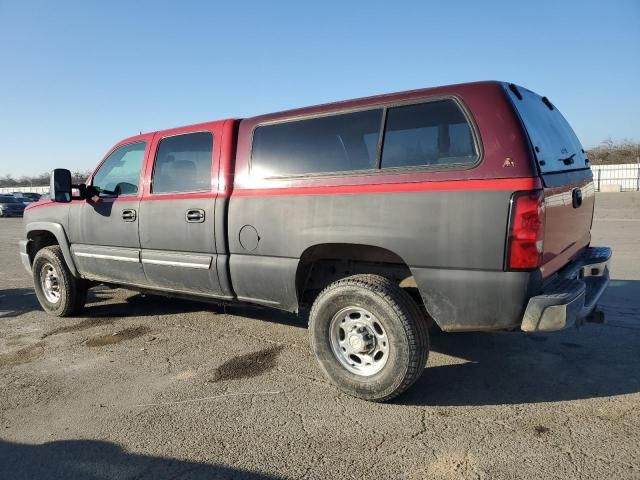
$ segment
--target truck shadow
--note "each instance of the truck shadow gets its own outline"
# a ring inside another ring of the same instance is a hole
[[[115,444],[103,441],[85,440],[71,440],[55,441],[37,445],[21,444],[0,440],[0,478],[10,478],[14,480],[21,480],[45,478],[53,478],[83,480],[147,478],[157,480],[181,478],[198,479],[231,479],[260,480],[275,479],[275,477],[220,465],[149,456],[130,453]]]
[[[115,296],[115,291],[105,288],[98,287],[91,290],[89,302],[79,316],[100,319],[109,319],[131,317],[141,317],[199,312],[209,312],[213,315],[219,314],[234,315],[286,325],[300,327],[306,326],[300,318],[294,314],[256,305],[240,303],[215,303],[181,298],[131,292],[123,301],[107,302]]]
[[[25,313],[41,310],[33,288],[14,288],[12,289],[0,289],[0,319],[16,317]]]
[[[86,306],[75,318],[68,318],[69,321],[80,319],[92,319],[104,323],[127,317],[142,317],[199,312],[211,312],[211,314],[225,314],[234,315],[286,325],[300,327],[306,327],[305,321],[293,314],[255,305],[239,303],[227,304],[204,302],[196,300],[168,297],[127,291],[126,297],[121,300],[116,298],[119,291],[102,286],[90,288]],[[33,288],[0,289],[0,320],[38,311],[44,313],[38,301]],[[72,326],[61,327],[63,331],[68,328],[72,330]]]
[[[565,331],[545,334],[526,334],[517,332],[437,334],[431,338],[431,351],[449,356],[443,360],[455,363],[428,367],[419,381],[404,395],[397,400],[400,404],[449,406],[464,405],[471,406],[549,402],[604,397],[640,392],[640,281],[619,281],[613,281],[601,301],[601,309],[607,313],[607,323],[603,325],[588,324],[579,329],[572,328]]]

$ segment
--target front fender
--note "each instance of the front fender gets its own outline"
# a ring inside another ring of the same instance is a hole
[[[54,235],[61,250],[68,268],[74,277],[79,277],[76,267],[71,254],[69,242],[65,230],[61,224],[53,222],[30,222],[25,225],[25,232],[27,239],[29,238],[30,233],[38,231],[45,231]],[[21,241],[21,257],[23,257],[22,253],[22,249],[25,248],[28,255],[29,251],[29,240],[27,240],[23,248],[23,244]],[[31,265],[33,258],[29,257],[29,265]]]

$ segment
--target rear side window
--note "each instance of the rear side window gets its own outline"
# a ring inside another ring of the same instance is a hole
[[[521,119],[533,146],[538,164],[542,173],[546,173],[587,168],[586,157],[579,140],[570,125],[559,111],[546,97],[542,97],[531,91],[515,85],[511,84],[506,89]]]
[[[213,142],[213,135],[209,132],[197,132],[164,138],[160,141],[156,156],[152,184],[152,193],[176,193],[209,191],[211,187],[211,177]]]
[[[317,173],[375,169],[377,165],[376,155],[383,110],[378,109],[260,126],[254,131],[251,167],[252,172],[263,177],[312,174]]]
[[[121,146],[116,149],[107,157],[93,177],[92,186],[96,188],[99,196],[105,197],[135,195],[139,189],[139,182],[146,144],[145,142],[137,142]]]
[[[470,164],[476,163],[478,156],[471,128],[460,108],[452,99],[388,109],[381,164],[382,168]]]

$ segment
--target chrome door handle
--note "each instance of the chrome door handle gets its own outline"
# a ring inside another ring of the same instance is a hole
[[[205,214],[204,210],[200,209],[191,209],[186,212],[186,217],[185,215],[186,222],[191,223],[200,223],[204,222],[205,218]]]
[[[122,219],[126,222],[132,222],[136,220],[136,211],[132,209],[124,209],[122,212]]]

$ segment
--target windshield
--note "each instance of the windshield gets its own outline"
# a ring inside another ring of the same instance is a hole
[[[21,203],[14,197],[4,196],[0,196],[0,203]]]
[[[542,97],[531,91],[513,84],[504,85],[524,125],[533,146],[538,164],[542,173],[572,170],[588,168],[584,151],[576,135],[570,125],[558,110],[546,97]]]

